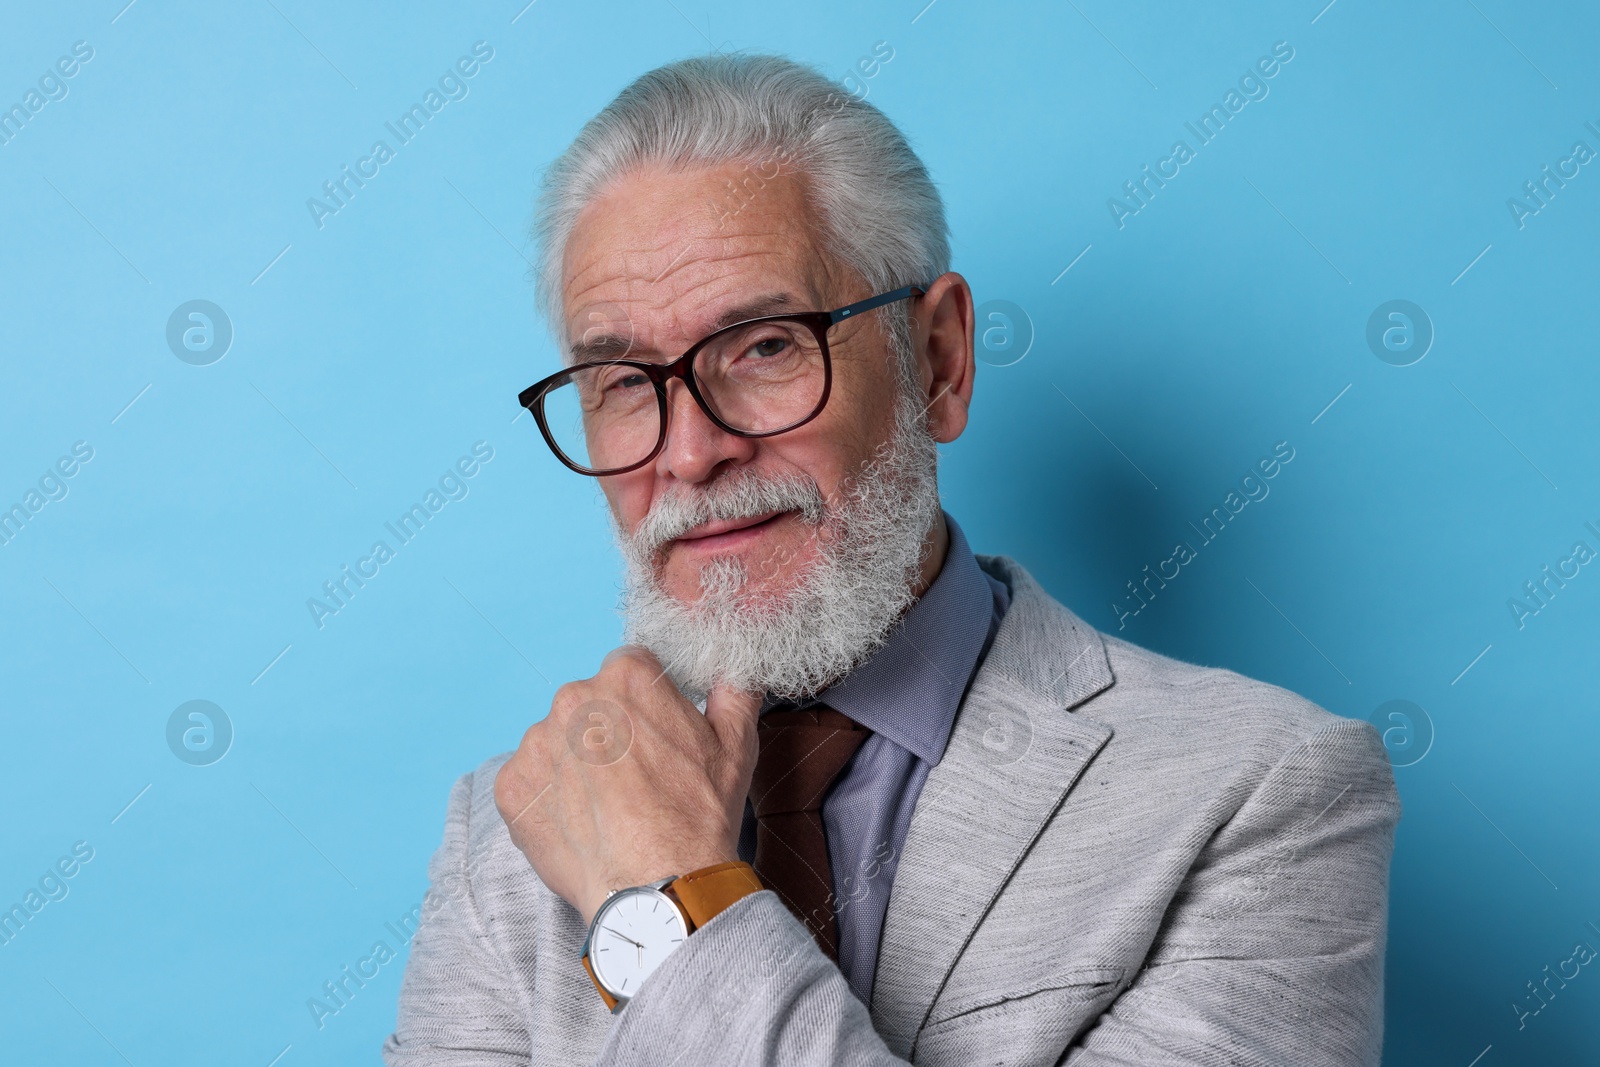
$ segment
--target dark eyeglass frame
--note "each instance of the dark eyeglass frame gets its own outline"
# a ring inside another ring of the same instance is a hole
[[[545,441],[557,458],[571,470],[587,476],[600,477],[628,473],[654,461],[665,445],[668,426],[667,382],[679,378],[702,412],[723,431],[736,436],[753,439],[766,438],[791,431],[815,419],[823,410],[831,393],[831,357],[826,334],[837,323],[894,302],[924,295],[926,286],[910,285],[830,311],[786,313],[758,317],[731,324],[705,337],[673,361],[663,364],[621,359],[594,360],[567,366],[519,393],[518,402],[532,414]],[[824,376],[820,399],[808,415],[777,430],[745,431],[731,426],[715,413],[702,394],[693,373],[693,359],[706,345],[725,333],[768,321],[796,322],[809,327],[819,343]],[[544,398],[575,370],[617,366],[636,369],[650,379],[657,397],[660,429],[657,443],[646,457],[629,466],[599,470],[588,468],[572,460],[559,447],[547,423],[544,410]]]

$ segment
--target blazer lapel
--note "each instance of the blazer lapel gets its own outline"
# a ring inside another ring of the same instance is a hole
[[[929,774],[912,816],[887,907],[871,1005],[874,1026],[894,1054],[907,1059],[959,956],[1027,850],[1113,730],[1100,722],[1068,714],[1071,709],[1113,683],[1101,636],[1051,598],[1018,564],[1004,557],[979,557],[980,566],[1009,584],[1013,601],[960,709],[945,754]]]

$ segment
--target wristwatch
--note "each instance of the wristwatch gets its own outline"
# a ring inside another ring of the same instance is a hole
[[[591,921],[582,952],[582,963],[610,1011],[615,1014],[634,996],[651,973],[693,932],[736,901],[764,888],[747,862],[727,862],[637,887],[612,891]]]

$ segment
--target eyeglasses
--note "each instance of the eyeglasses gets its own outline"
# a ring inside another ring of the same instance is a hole
[[[834,310],[764,316],[730,325],[704,338],[675,360],[665,364],[619,359],[585,361],[557,372],[520,392],[518,402],[532,413],[544,439],[560,461],[575,472],[593,477],[633,471],[655,459],[665,445],[668,416],[667,382],[679,378],[707,418],[725,432],[745,438],[764,438],[790,431],[814,419],[824,408],[831,390],[831,365],[827,333],[835,324],[885,305],[924,294],[924,286],[911,285]]]

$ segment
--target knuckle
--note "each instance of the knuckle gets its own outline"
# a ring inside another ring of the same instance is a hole
[[[512,758],[502,769],[502,773],[516,765],[519,766],[528,759],[530,754],[539,750],[542,744],[546,730],[545,721],[540,721],[529,727],[524,733],[517,749]]]
[[[574,681],[565,683],[557,689],[552,699],[550,715],[546,721],[563,722],[587,699],[587,688],[584,683]],[[536,724],[529,732],[531,734],[543,724]]]
[[[642,676],[648,678],[654,676],[659,667],[656,657],[647,649],[639,645],[627,644],[614,649],[606,658],[603,667],[613,670],[629,680],[633,680]]]
[[[503,811],[509,806],[513,804],[518,785],[516,773],[514,769],[514,761],[507,761],[496,774],[493,792],[497,806]]]

